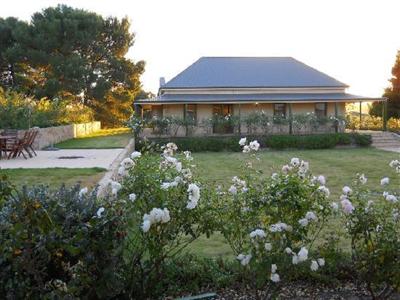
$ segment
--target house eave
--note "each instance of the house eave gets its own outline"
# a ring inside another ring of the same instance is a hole
[[[168,104],[238,104],[261,103],[307,103],[330,102],[346,102],[350,103],[355,102],[380,101],[384,101],[388,98],[382,97],[366,97],[342,93],[340,94],[308,94],[304,95],[294,94],[290,95],[268,94],[263,95],[259,94],[249,95],[243,95],[239,94],[233,95],[181,95],[183,94],[175,95],[163,95],[150,99],[135,100],[135,104],[151,104],[155,105]]]

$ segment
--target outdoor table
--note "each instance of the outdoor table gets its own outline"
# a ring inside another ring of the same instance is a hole
[[[8,135],[2,136],[0,134],[0,159],[2,158],[3,148],[3,146],[5,146],[8,140],[16,140],[17,138],[16,136],[10,135],[6,136]],[[4,156],[7,157],[7,154]]]

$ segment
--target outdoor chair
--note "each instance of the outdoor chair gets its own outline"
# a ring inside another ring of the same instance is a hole
[[[40,131],[33,129],[35,130],[30,130],[29,133],[30,133],[27,141],[25,145],[24,146],[24,150],[28,153],[30,157],[32,157],[34,156],[30,153],[32,152],[36,157],[37,155],[37,154],[33,148],[33,144],[39,132]]]
[[[15,129],[4,129],[0,134],[1,136],[5,136],[10,137],[12,138],[6,140],[4,139],[0,139],[0,158],[2,158],[4,152],[4,157],[7,158],[7,153],[13,146],[15,142],[16,139],[17,141],[17,137],[18,131]]]
[[[8,159],[13,158],[20,157],[21,153],[26,160],[27,158],[24,152],[25,148],[28,143],[30,136],[30,131],[26,131],[22,139],[18,139],[12,140],[12,142],[8,145],[6,145],[6,151],[8,151],[9,152]],[[30,153],[28,151],[28,156],[32,157]]]

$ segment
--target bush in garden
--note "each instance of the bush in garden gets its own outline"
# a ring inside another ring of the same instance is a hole
[[[267,147],[274,149],[285,149],[289,148],[298,149],[324,149],[333,148],[338,145],[347,145],[352,144],[360,146],[368,146],[372,143],[372,139],[370,135],[365,134],[351,133],[332,133],[328,134],[306,135],[273,135],[265,138],[265,143]]]
[[[361,134],[355,133],[351,135],[354,140],[354,143],[359,146],[364,147],[370,146],[372,143],[372,139],[371,135]]]
[[[203,234],[209,235],[213,229],[208,193],[206,188],[196,181],[191,170],[192,158],[189,151],[176,157],[177,146],[171,142],[164,147],[162,156],[146,153],[134,152],[131,157],[124,160],[119,171],[121,178],[122,188],[118,193],[118,197],[126,200],[125,212],[127,216],[129,230],[125,245],[126,252],[125,257],[128,268],[127,273],[130,287],[129,292],[130,296],[136,299],[142,299],[162,294],[162,288],[169,279],[163,277],[166,271],[166,266],[171,259],[177,256],[193,241]],[[118,191],[112,191],[114,195]]]
[[[337,145],[350,145],[369,146],[372,141],[370,135],[367,135],[355,133],[333,133],[329,134],[309,135],[274,135],[266,137],[258,137],[261,147],[268,147],[272,149],[284,149],[288,148],[299,149],[320,149],[333,148]],[[154,143],[162,145],[170,141],[174,142],[180,149],[186,149],[193,152],[212,151],[218,152],[221,151],[230,151],[237,152],[241,151],[240,146],[237,144],[238,136],[231,136],[229,137],[187,137],[165,138],[152,138],[148,140]],[[137,144],[139,151],[144,143],[138,139]]]
[[[279,131],[281,133],[287,129],[285,128],[289,125],[289,121],[286,117],[282,116],[274,115],[272,119],[272,121],[273,127],[277,128]]]
[[[375,195],[364,186],[368,179],[362,174],[358,174],[356,179],[351,187],[347,186],[343,187],[343,193],[340,198],[340,204],[342,213],[344,220],[344,226],[351,241],[352,258],[354,266],[354,270],[360,280],[366,283],[368,291],[374,299],[388,299],[391,294],[400,288],[400,214],[400,203],[398,199],[398,194],[387,190],[386,187],[389,183],[389,178],[382,178],[381,185],[385,186],[385,191],[380,198]],[[400,163],[398,161],[394,161],[389,164],[399,172]]]
[[[167,118],[162,118],[155,116],[154,115],[149,123],[149,124],[154,130],[154,132],[158,135],[163,135],[168,133],[168,130],[171,124],[171,119]]]
[[[221,134],[233,132],[237,131],[239,124],[239,116],[231,115],[221,116],[223,115],[214,114],[211,120],[214,133],[221,133]]]
[[[362,115],[361,121],[360,123],[360,118],[358,114],[349,114],[346,116],[347,122],[347,128],[354,130],[359,129],[374,130],[378,130],[378,131],[382,130],[383,125],[383,121],[382,117],[373,116],[369,115]],[[400,130],[400,119],[391,117],[387,121],[387,129],[391,131],[396,131],[396,132]]]
[[[209,135],[213,133],[213,118],[203,118],[200,123],[199,126],[203,128],[206,133],[207,134]]]
[[[337,140],[337,144],[340,145],[351,145],[353,143],[353,139],[351,134],[345,133],[336,133]]]
[[[167,117],[168,120],[169,118],[169,126],[168,130],[169,134],[175,137],[178,133],[180,129],[183,129],[188,136],[192,135],[195,131],[197,125],[195,120],[176,117],[172,116],[174,117]]]
[[[34,126],[43,127],[57,126],[64,124],[89,122],[93,121],[93,112],[87,107],[81,104],[72,102],[67,100],[61,100],[57,99],[51,100],[44,98],[38,100],[30,98],[15,92],[4,92],[0,87],[0,128],[26,129]]]
[[[11,183],[7,177],[6,175],[0,175],[0,209],[1,209],[6,200],[10,197],[15,190],[15,188]]]
[[[328,199],[329,191],[325,184],[325,178],[321,175],[317,177],[312,176],[308,169],[308,163],[297,158],[293,158],[289,164],[284,166],[280,172],[273,174],[271,178],[264,180],[260,175],[261,171],[255,168],[258,159],[255,153],[259,150],[259,143],[255,141],[248,143],[246,138],[242,138],[239,143],[243,148],[243,152],[251,156],[240,176],[232,178],[232,184],[226,191],[219,187],[214,204],[215,219],[220,221],[218,227],[247,273],[255,289],[265,286],[269,282],[277,283],[292,269],[305,264],[313,271],[325,265],[325,260],[321,257],[310,258],[310,252],[314,242],[331,213],[331,204]]]
[[[257,112],[254,112],[249,114],[244,117],[242,122],[246,125],[248,135],[249,134],[254,134],[260,126],[261,124],[262,118],[261,114]]]
[[[283,149],[287,148],[302,149],[321,149],[334,148],[337,144],[336,134],[320,134],[318,135],[285,135],[273,136],[267,137],[265,142],[267,146],[273,149]]]
[[[296,114],[292,116],[293,133],[300,133],[302,129],[305,130],[309,124],[310,122],[310,114]]]
[[[91,193],[77,186],[71,189],[63,187],[55,191],[51,191],[44,187],[25,188],[14,192],[7,196],[0,211],[0,295],[5,298],[12,299],[66,298],[109,298],[118,296],[124,289],[124,281],[122,275],[122,241],[125,235],[123,213],[118,201],[110,201],[106,199],[101,203],[96,198],[96,190]]]
[[[132,131],[136,139],[139,137],[142,132],[144,127],[145,127],[145,121],[140,117],[136,114],[133,114],[129,119],[126,124]]]

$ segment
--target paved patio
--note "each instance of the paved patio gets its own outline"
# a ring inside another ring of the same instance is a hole
[[[14,159],[6,160],[4,159],[0,160],[0,167],[4,169],[29,168],[88,168],[97,167],[109,169],[113,162],[121,153],[125,149],[76,149],[66,150],[62,149],[57,151],[37,151],[37,156],[26,160],[22,157]]]

